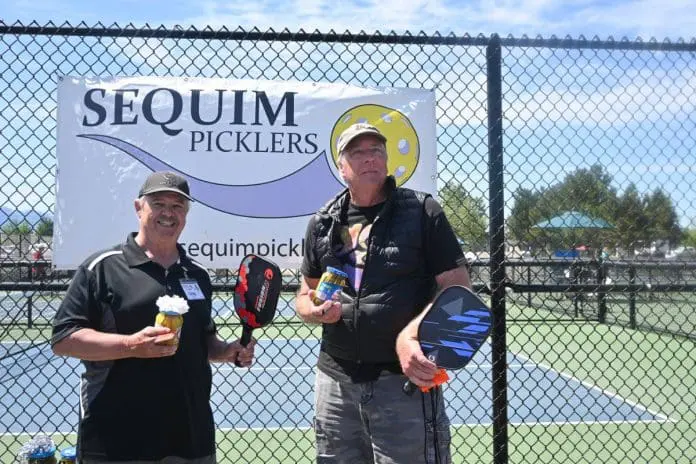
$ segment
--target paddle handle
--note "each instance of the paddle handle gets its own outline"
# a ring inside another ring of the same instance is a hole
[[[438,370],[433,378],[433,382],[436,384],[432,387],[422,387],[420,388],[422,392],[428,392],[431,388],[435,388],[443,384],[449,380],[449,376],[445,370],[441,368]],[[406,395],[411,396],[418,387],[414,383],[409,380],[404,385],[402,389]]]
[[[402,390],[406,395],[410,396],[416,391],[417,387],[418,386],[409,380],[404,384]]]
[[[250,343],[252,336],[253,328],[249,327],[248,325],[244,325],[243,327],[243,331],[242,336],[240,340],[240,344],[245,347]],[[242,366],[238,360],[235,360],[235,365],[238,367],[242,367]]]

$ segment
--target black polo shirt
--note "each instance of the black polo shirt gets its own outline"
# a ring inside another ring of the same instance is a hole
[[[211,314],[212,287],[207,271],[185,255],[184,250],[179,246],[180,261],[167,269],[149,259],[130,234],[125,243],[93,255],[79,267],[54,319],[52,345],[81,328],[89,328],[108,333],[131,334],[153,325],[158,311],[155,301],[164,294],[186,297],[179,279],[196,280],[205,297],[199,300],[188,300],[189,310],[185,315],[178,350],[173,357],[150,359],[129,358],[102,362],[83,361],[87,371],[82,376],[82,415],[78,437],[78,450],[82,457],[107,461],[154,460],[169,456],[195,458],[213,455],[215,450],[215,430],[209,402],[212,376],[208,358],[207,339],[216,333]]]

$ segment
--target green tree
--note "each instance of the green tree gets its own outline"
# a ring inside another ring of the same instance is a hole
[[[40,236],[53,236],[53,231],[54,223],[52,219],[47,217],[43,217],[37,225],[36,224],[35,230],[36,234]]]
[[[487,225],[488,221],[487,217],[485,204],[481,198],[472,197],[461,183],[454,181],[448,181],[439,193],[440,200],[444,211],[456,235],[461,239],[473,250],[483,250],[487,248]]]
[[[560,182],[546,189],[542,189],[536,192],[521,188],[514,194],[515,201],[508,222],[512,238],[525,244],[554,248],[567,247],[578,244],[603,245],[610,241],[611,233],[608,231],[591,229],[551,230],[541,230],[533,228],[534,224],[567,211],[578,211],[612,222],[617,209],[618,201],[616,189],[611,186],[612,178],[602,165],[594,165],[589,168],[581,168],[569,174]]]
[[[683,231],[682,240],[682,244],[686,247],[691,247],[696,248],[696,229],[692,229],[690,228]]]
[[[542,220],[542,213],[538,206],[542,193],[538,193],[528,189],[521,188],[513,194],[515,202],[510,215],[507,221],[507,226],[510,237],[517,242],[521,244],[527,245],[534,241],[534,233],[532,226]]]
[[[637,243],[644,242],[648,240],[649,219],[646,213],[643,199],[637,190],[635,185],[631,182],[618,201],[618,207],[616,217],[614,222],[616,227],[613,236],[615,242],[622,248],[632,254],[635,249]]]
[[[555,210],[558,212],[578,210],[598,218],[609,220],[614,217],[618,201],[616,189],[611,186],[612,178],[602,165],[596,164],[587,169],[582,168],[566,176],[556,189],[552,189],[550,196],[549,203],[556,206]]]
[[[31,233],[32,228],[30,224],[26,220],[21,222],[12,221],[12,220],[2,225],[2,230],[5,234],[12,235],[27,235]]]
[[[678,243],[682,235],[674,205],[673,204],[671,198],[658,188],[645,198],[645,212],[649,220],[647,235],[650,241],[667,241],[672,248]]]

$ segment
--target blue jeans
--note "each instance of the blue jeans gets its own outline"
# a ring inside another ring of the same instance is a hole
[[[404,394],[402,388],[407,379],[403,375],[384,373],[375,382],[357,383],[344,383],[338,382],[317,369],[315,384],[315,418],[314,423],[318,463],[375,464],[451,464],[451,456],[449,448],[451,438],[441,388],[424,394],[418,390],[411,396]]]

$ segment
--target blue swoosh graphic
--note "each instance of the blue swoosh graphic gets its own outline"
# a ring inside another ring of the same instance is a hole
[[[233,185],[210,182],[189,175],[160,160],[155,156],[123,140],[109,136],[97,134],[81,134],[76,136],[97,141],[114,147],[122,151],[154,171],[166,170],[175,172],[188,180],[192,196],[196,201],[221,212],[237,216],[255,218],[285,218],[305,216],[313,214],[334,195],[346,187],[334,176],[324,150],[306,165],[287,175],[267,182],[243,185]]]

